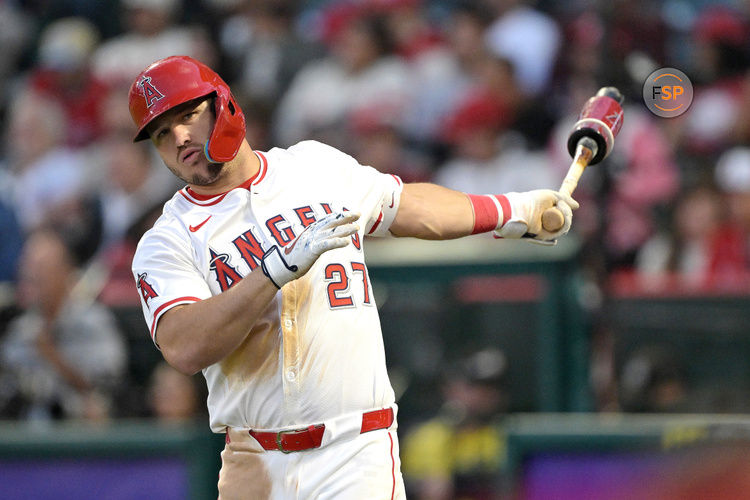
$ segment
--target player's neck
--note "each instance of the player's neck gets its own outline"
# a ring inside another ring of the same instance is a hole
[[[260,166],[260,160],[254,152],[247,141],[243,141],[239,151],[235,158],[225,164],[223,170],[221,177],[211,185],[197,186],[190,184],[190,189],[195,192],[201,195],[214,195],[226,192],[240,185],[258,173]]]

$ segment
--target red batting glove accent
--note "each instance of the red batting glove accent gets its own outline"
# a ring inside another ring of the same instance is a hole
[[[502,224],[495,227],[499,228],[503,226],[510,220],[511,216],[511,208],[509,200],[506,196],[501,194],[502,195],[494,195],[500,204],[503,211],[503,219]]]
[[[489,196],[485,195],[477,195],[467,194],[471,203],[474,214],[474,225],[472,234],[476,234],[491,231],[496,229],[498,223],[499,217],[497,206]]]

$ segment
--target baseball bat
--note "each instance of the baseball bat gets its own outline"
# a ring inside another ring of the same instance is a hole
[[[569,196],[573,193],[586,167],[600,162],[610,154],[616,137],[623,123],[623,112],[622,108],[623,96],[616,87],[603,87],[585,104],[573,129],[569,136],[567,146],[573,160],[563,181],[559,191]],[[542,227],[549,232],[557,231],[564,226],[564,218],[562,212],[554,206],[545,210],[542,216]]]

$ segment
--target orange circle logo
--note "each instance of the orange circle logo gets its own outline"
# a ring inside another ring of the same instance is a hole
[[[692,83],[685,73],[674,68],[662,68],[653,72],[646,80],[643,87],[643,99],[648,109],[657,116],[668,118],[676,117],[684,113],[692,103],[693,95]]]

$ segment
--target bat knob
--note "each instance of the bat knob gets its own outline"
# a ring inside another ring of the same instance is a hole
[[[554,207],[552,207],[545,210],[542,214],[541,220],[543,229],[548,232],[553,233],[559,231],[563,227],[564,223],[564,217],[561,211]]]

